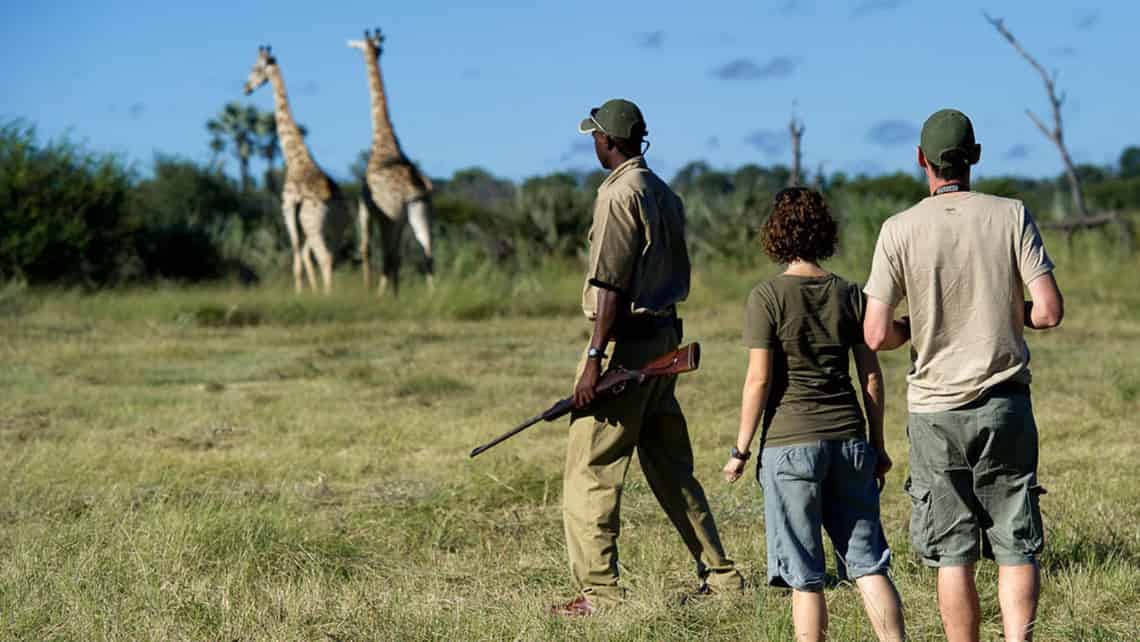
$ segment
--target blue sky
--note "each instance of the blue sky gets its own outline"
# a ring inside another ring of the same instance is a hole
[[[397,133],[406,152],[435,177],[477,164],[514,180],[560,169],[593,169],[596,161],[574,127],[588,108],[616,95],[634,99],[644,108],[653,145],[648,160],[668,177],[688,160],[704,159],[716,167],[790,162],[786,128],[793,107],[806,125],[805,166],[852,172],[911,171],[918,129],[926,115],[943,106],[955,106],[972,115],[983,150],[982,174],[1055,175],[1062,169],[1057,153],[1023,113],[1027,107],[1048,119],[1049,109],[1041,80],[980,16],[984,4],[880,0],[825,2],[821,0],[561,3],[511,2],[216,2],[43,2],[6,3],[0,25],[0,119],[26,118],[47,138],[64,134],[102,150],[120,153],[144,172],[157,151],[205,161],[209,156],[204,124],[227,100],[247,100],[266,110],[273,106],[268,86],[247,99],[239,91],[260,43],[270,43],[281,65],[297,119],[308,127],[312,155],[331,175],[344,178],[356,153],[370,144],[369,101],[362,55],[343,43],[378,25],[388,36],[381,61]],[[1014,1],[988,5],[1047,67],[1059,73],[1058,81],[1069,97],[1065,105],[1066,134],[1077,162],[1113,163],[1125,145],[1140,144],[1140,90],[1133,52],[1140,2]]]

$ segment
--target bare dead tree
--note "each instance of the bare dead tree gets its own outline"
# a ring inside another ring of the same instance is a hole
[[[792,145],[792,164],[790,177],[788,182],[789,186],[797,186],[801,184],[801,165],[802,161],[801,148],[802,139],[805,129],[803,122],[798,119],[794,113],[789,123],[789,129]]]
[[[1084,219],[1089,216],[1080,179],[1064,142],[1061,109],[1066,95],[1057,93],[1056,84],[1057,73],[1051,74],[1031,55],[1026,51],[1005,26],[1002,19],[995,18],[983,10],[983,16],[998,32],[1040,75],[1045,85],[1051,105],[1053,118],[1053,128],[1048,128],[1040,118],[1027,108],[1026,113],[1042,133],[1055,144],[1059,151],[1063,161],[1077,215]]]

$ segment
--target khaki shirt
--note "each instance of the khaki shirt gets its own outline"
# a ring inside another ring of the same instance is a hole
[[[685,238],[685,217],[682,201],[666,184],[647,167],[643,157],[637,155],[615,168],[598,189],[589,237],[589,264],[583,291],[582,306],[587,319],[596,318],[596,295],[599,287],[615,290],[629,298],[631,313],[664,315],[673,311],[674,305],[687,297],[690,286],[690,265]]]
[[[1054,269],[1036,225],[1021,201],[971,192],[955,192],[927,198],[911,208],[888,219],[881,228],[865,293],[893,307],[906,297],[911,321],[912,366],[908,376],[908,401],[911,413],[937,412],[960,407],[978,398],[987,389],[1006,380],[1030,383],[1029,351],[1024,339],[1024,285]]]

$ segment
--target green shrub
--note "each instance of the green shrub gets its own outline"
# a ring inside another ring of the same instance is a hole
[[[145,271],[144,278],[155,278],[196,281],[235,277],[244,282],[250,282],[282,265],[285,248],[279,206],[275,198],[260,191],[244,191],[233,181],[220,172],[182,159],[159,156],[154,161],[152,177],[138,183],[131,192],[130,207],[135,219],[141,221],[136,246]]]
[[[90,152],[65,139],[39,144],[33,127],[16,120],[0,125],[0,230],[0,279],[23,277],[30,283],[67,283],[91,286],[129,278],[138,264],[132,241],[139,224],[128,215],[127,201],[131,184],[130,173],[116,156]]]

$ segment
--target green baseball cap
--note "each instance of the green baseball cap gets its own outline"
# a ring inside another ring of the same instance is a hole
[[[644,117],[637,105],[630,101],[623,99],[612,99],[607,101],[600,107],[591,109],[589,116],[581,121],[579,127],[579,133],[587,134],[597,131],[618,138],[631,138],[638,134],[643,135],[647,134]]]
[[[964,163],[971,165],[976,164],[980,158],[980,147],[976,142],[972,123],[963,112],[953,109],[942,109],[931,115],[924,123],[921,133],[920,145],[927,162],[936,167],[941,168]]]

